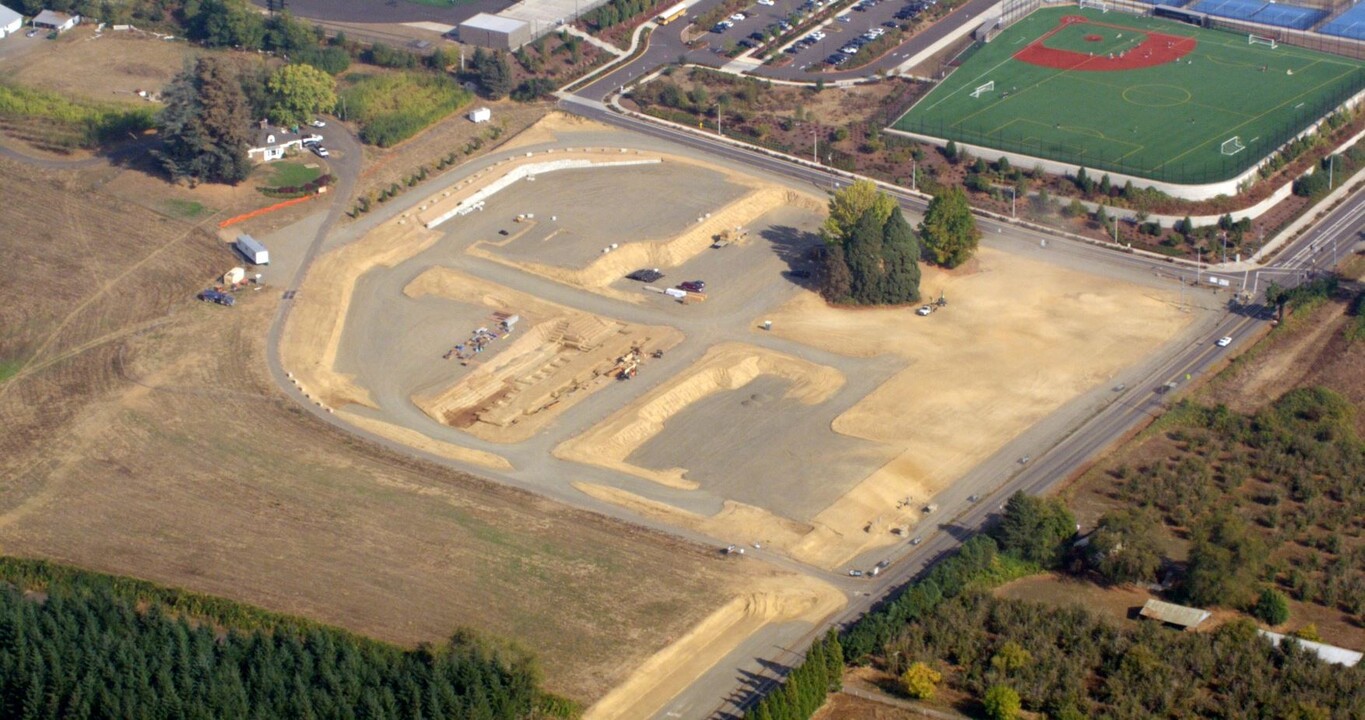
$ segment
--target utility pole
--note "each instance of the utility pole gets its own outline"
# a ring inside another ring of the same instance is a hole
[[[917,191],[917,160],[912,160],[912,191]]]
[[[1227,234],[1226,230],[1221,232],[1222,244],[1222,263],[1226,265]]]

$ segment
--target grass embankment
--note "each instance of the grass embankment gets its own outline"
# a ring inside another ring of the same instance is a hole
[[[4,84],[0,84],[0,127],[10,134],[40,147],[59,150],[93,146],[126,138],[154,127],[154,108],[150,106],[137,106],[118,103],[104,103],[70,98],[53,92]]]
[[[341,94],[348,118],[361,124],[360,138],[366,143],[383,147],[392,146],[416,134],[432,124],[467,105],[473,96],[450,77],[411,72],[393,74],[356,76]]]

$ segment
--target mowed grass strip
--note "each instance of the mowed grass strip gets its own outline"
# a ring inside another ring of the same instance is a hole
[[[1249,45],[1245,35],[1203,29],[1169,21],[1070,8],[1041,9],[1008,29],[976,53],[893,125],[895,129],[1085,166],[1178,183],[1206,183],[1234,177],[1365,86],[1365,64],[1355,60],[1285,45]],[[1197,40],[1196,49],[1180,60],[1141,69],[1099,71],[1042,67],[1012,57],[1031,43],[1057,29],[1064,16],[1082,14],[1089,22],[1065,26],[1044,40],[1046,47],[1095,55],[1099,67],[1110,53],[1133,52],[1150,31]],[[1246,150],[1225,156],[1222,144],[1237,135]],[[972,90],[993,80],[995,88],[973,99]]]

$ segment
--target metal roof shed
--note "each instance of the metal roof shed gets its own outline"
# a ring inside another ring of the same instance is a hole
[[[1365,655],[1359,652],[1318,642],[1304,640],[1296,637],[1292,639],[1304,648],[1313,652],[1322,660],[1327,663],[1353,667],[1358,664]],[[1286,636],[1281,634],[1258,629],[1259,634],[1269,639],[1272,644],[1278,647]]]
[[[1209,611],[1175,604],[1157,600],[1148,599],[1139,614],[1142,617],[1152,619],[1187,630],[1192,630],[1211,616]]]

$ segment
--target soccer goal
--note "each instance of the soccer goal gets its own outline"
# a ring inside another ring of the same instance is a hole
[[[1089,8],[1096,9],[1104,13],[1108,13],[1108,5],[1102,0],[1078,0],[1078,4],[1081,9]]]
[[[983,94],[994,90],[995,86],[994,81],[992,80],[975,88],[970,94],[972,98],[978,98]]]
[[[1257,44],[1266,45],[1273,49],[1277,48],[1277,42],[1273,38],[1248,34],[1248,41],[1249,45],[1255,45]]]
[[[1221,153],[1226,156],[1234,155],[1246,149],[1240,140],[1240,136],[1235,136],[1221,143]]]

